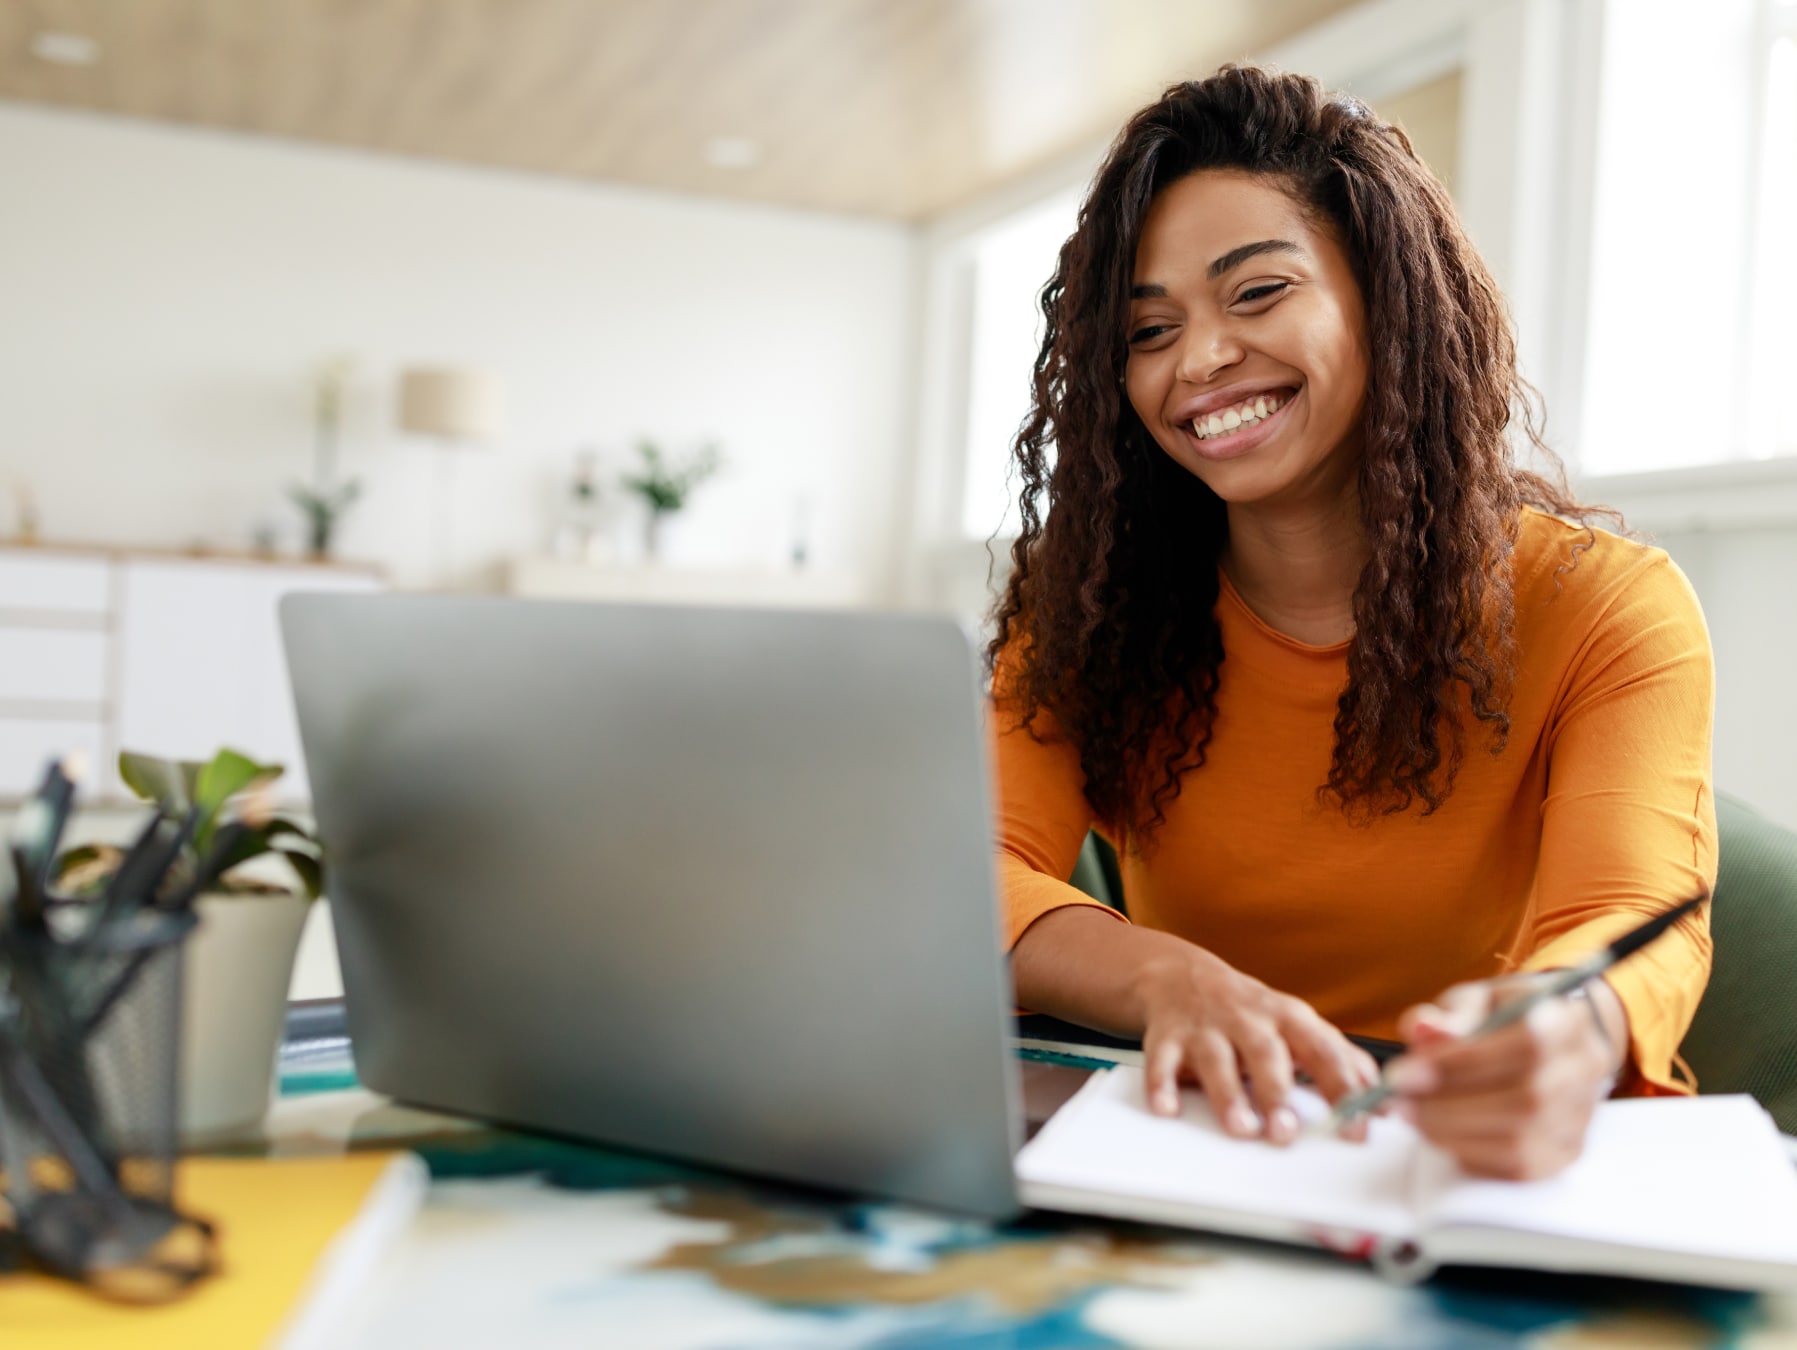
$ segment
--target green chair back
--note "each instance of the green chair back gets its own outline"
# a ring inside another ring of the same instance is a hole
[[[1120,912],[1127,913],[1123,900],[1123,889],[1118,861],[1112,846],[1095,832],[1088,832],[1070,880],[1071,884],[1093,898]]]
[[[1797,834],[1769,821],[1738,800],[1719,794],[1717,800],[1719,835],[1719,872],[1711,909],[1714,961],[1710,982],[1680,1051],[1704,1093],[1749,1092],[1765,1106],[1785,1133],[1797,1134]]]

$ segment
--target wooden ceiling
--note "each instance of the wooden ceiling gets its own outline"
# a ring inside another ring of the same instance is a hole
[[[906,220],[925,218],[1109,133],[1165,84],[1263,50],[1348,5],[1349,0],[0,0],[0,98],[436,159]],[[43,33],[75,33],[99,44],[92,65],[54,65],[31,50]],[[721,147],[756,162],[732,169],[709,162],[706,148],[720,136],[752,144]]]

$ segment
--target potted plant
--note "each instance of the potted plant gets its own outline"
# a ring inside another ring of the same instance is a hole
[[[644,540],[646,561],[656,562],[660,555],[662,523],[666,517],[682,509],[694,489],[722,468],[722,460],[715,445],[706,445],[685,461],[676,462],[667,457],[654,441],[642,440],[637,447],[643,466],[637,473],[623,475],[622,485],[643,499],[648,508]]]
[[[328,560],[342,516],[359,497],[362,485],[355,479],[336,480],[336,462],[346,398],[356,365],[351,357],[341,356],[321,364],[314,376],[314,397],[315,429],[313,481],[289,486],[288,495],[305,517],[307,553],[314,561]]]
[[[294,959],[309,907],[322,889],[321,848],[305,823],[267,810],[269,787],[284,770],[225,748],[207,762],[175,761],[127,751],[119,756],[120,777],[131,791],[173,820],[192,819],[192,829],[166,884],[176,892],[204,873],[211,877],[195,904],[199,925],[185,949],[180,1070],[181,1129],[188,1141],[235,1135],[256,1127],[269,1106]],[[56,870],[60,888],[72,895],[95,894],[122,862],[124,850],[107,845],[85,845],[61,854]]]

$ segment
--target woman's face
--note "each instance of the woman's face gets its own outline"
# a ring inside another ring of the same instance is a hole
[[[1138,245],[1132,281],[1126,383],[1130,403],[1160,447],[1232,505],[1283,505],[1333,501],[1352,489],[1360,454],[1360,420],[1368,372],[1363,300],[1342,247],[1273,179],[1237,171],[1202,170],[1164,188],[1151,205]]]

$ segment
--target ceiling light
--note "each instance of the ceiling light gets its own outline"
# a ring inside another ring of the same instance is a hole
[[[31,54],[49,63],[71,66],[87,66],[95,64],[99,60],[100,50],[98,42],[85,35],[62,31],[46,31],[35,34],[30,45]]]
[[[717,136],[706,141],[704,148],[705,160],[714,167],[732,170],[744,170],[752,168],[759,164],[762,158],[762,147],[757,141],[745,137]]]

